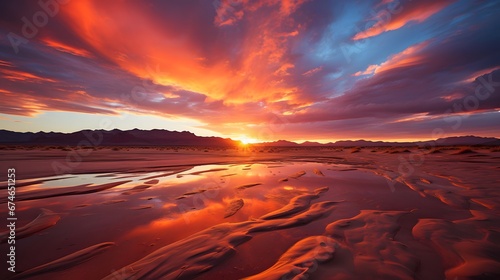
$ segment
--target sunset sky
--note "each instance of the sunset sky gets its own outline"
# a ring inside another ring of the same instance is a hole
[[[344,139],[403,140],[432,139],[443,136],[471,135],[500,137],[500,1],[407,0],[342,1],[306,0],[227,0],[115,1],[41,0],[52,4],[42,8],[37,1],[1,1],[0,6],[0,128],[16,131],[50,131],[71,132],[83,129],[150,129],[187,130],[200,135],[229,137],[236,139],[315,141],[327,142]]]

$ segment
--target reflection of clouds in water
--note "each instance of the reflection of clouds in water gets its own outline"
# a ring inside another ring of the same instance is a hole
[[[146,251],[152,251],[214,226],[221,229],[230,228],[236,223],[249,220],[248,224],[258,224],[258,219],[281,208],[293,198],[327,185],[331,189],[314,203],[322,203],[326,201],[339,201],[330,216],[316,216],[308,226],[298,223],[322,208],[313,208],[307,216],[297,212],[292,220],[281,218],[266,220],[256,233],[276,226],[281,229],[263,234],[249,241],[248,246],[242,245],[227,263],[223,262],[208,273],[206,278],[215,278],[221,270],[235,271],[234,267],[244,263],[246,268],[256,267],[266,261],[271,264],[297,240],[312,234],[322,234],[329,223],[353,217],[359,214],[360,209],[369,209],[376,212],[399,210],[409,212],[417,217],[448,219],[448,214],[463,212],[467,205],[454,204],[449,206],[450,199],[434,199],[440,195],[433,188],[448,189],[465,198],[474,191],[475,198],[470,200],[470,205],[485,212],[488,205],[495,205],[493,183],[499,176],[485,172],[475,178],[484,166],[461,161],[460,155],[449,159],[461,172],[457,173],[455,169],[439,169],[446,155],[428,156],[429,161],[422,168],[423,175],[408,180],[426,191],[427,197],[423,198],[402,183],[395,193],[388,191],[384,175],[398,168],[397,156],[372,154],[365,151],[357,154],[355,160],[341,161],[345,164],[301,162],[275,164],[271,163],[200,166],[180,174],[216,169],[220,170],[191,175],[158,177],[159,182],[141,192],[122,196],[124,191],[146,183],[146,177],[171,173],[173,168],[165,166],[166,170],[147,173],[132,173],[127,176],[133,182],[93,194],[51,197],[28,201],[20,201],[16,208],[23,225],[34,219],[42,207],[64,214],[56,226],[38,235],[26,238],[24,244],[35,241],[37,250],[49,252],[39,263],[51,261],[57,252],[52,248],[64,239],[64,244],[78,243],[84,247],[104,240],[90,240],[95,237],[80,228],[84,227],[100,233],[98,238],[117,242],[118,246],[105,254],[106,265],[117,268],[126,263],[131,263],[147,255]],[[360,230],[365,237],[378,231],[384,233],[389,231],[381,226],[378,219],[373,219],[373,227],[357,227],[357,225],[371,220],[361,219],[350,223],[352,228],[342,227],[343,231]],[[70,175],[97,186],[96,181],[104,178],[106,183],[125,179],[116,178],[127,174],[121,173],[113,177],[95,174]],[[244,200],[243,207],[232,216],[224,219],[225,214],[232,201]],[[464,226],[488,230],[486,223],[474,220]],[[97,258],[79,266],[86,269],[105,263]],[[382,244],[378,242],[364,242],[361,247],[353,246],[353,252],[359,252],[367,244]],[[301,226],[292,230],[284,229],[290,222]],[[471,191],[464,186],[473,187],[476,183],[484,188]],[[147,209],[131,210],[150,203],[154,207]],[[484,156],[481,160],[491,160],[492,166],[497,166],[493,158]],[[37,185],[18,188],[23,190],[38,189]],[[364,155],[374,160],[372,164],[365,163]],[[236,187],[261,183],[241,190]],[[293,178],[300,171],[307,172],[304,176]],[[402,227],[410,237],[412,228]],[[212,242],[206,235],[202,235],[203,242]],[[498,223],[492,224],[492,230],[497,230]],[[332,271],[317,276],[322,279]],[[216,234],[226,234],[221,231],[209,231]],[[288,178],[287,182],[279,182],[280,178]],[[68,253],[74,252],[73,248],[67,247]],[[278,250],[276,255],[269,254],[273,250]],[[76,205],[89,205],[79,209]],[[184,199],[174,200],[184,194]],[[319,176],[315,169],[326,176]],[[457,231],[452,227],[449,232],[453,233]],[[172,258],[180,259],[175,253]],[[248,274],[233,277],[240,278]],[[126,258],[127,253],[133,256]],[[71,270],[68,274],[75,275]]]
[[[52,181],[43,182],[38,185],[28,186],[20,188],[26,190],[39,190],[48,186],[52,189],[62,186],[68,187],[85,183],[95,186],[102,182],[109,183],[125,180],[132,181],[97,193],[85,195],[62,196],[22,202],[19,206],[20,211],[30,211],[42,207],[49,207],[67,213],[62,222],[47,235],[56,237],[69,229],[65,227],[67,221],[78,224],[84,221],[89,214],[99,217],[96,230],[101,230],[104,238],[111,238],[114,229],[121,229],[126,237],[136,241],[154,236],[165,236],[165,241],[172,241],[224,222],[237,222],[260,217],[283,206],[290,198],[307,190],[311,183],[306,180],[308,176],[285,183],[278,183],[275,174],[280,173],[284,176],[292,175],[301,169],[311,173],[314,168],[319,168],[322,164],[308,163],[297,163],[296,165],[275,166],[271,169],[266,164],[212,165],[198,166],[188,171],[155,178],[160,182],[147,184],[146,178],[175,172],[171,169],[147,173],[119,174],[110,177],[110,173],[86,174],[62,177]],[[243,199],[245,205],[232,216],[224,219],[225,213],[233,200]],[[141,185],[151,185],[138,192],[123,196],[123,192]],[[189,173],[222,168],[227,170],[212,171],[194,175],[185,175]],[[236,190],[239,185],[262,183],[243,190]],[[193,193],[180,200],[175,200],[175,198],[189,192]],[[80,235],[66,234],[69,241]],[[126,216],[128,219],[116,219],[117,215]],[[153,208],[143,209],[143,205],[151,205]],[[75,208],[75,205],[89,205],[82,208]],[[184,174],[178,179],[178,174]],[[236,174],[231,176],[224,175]]]
[[[225,204],[213,202],[201,209],[194,209],[186,206],[186,210],[179,206],[179,204],[171,203],[167,203],[163,206],[166,216],[153,220],[144,225],[139,226],[131,230],[128,235],[133,236],[151,235],[157,232],[163,233],[168,232],[170,236],[185,236],[190,232],[195,232],[201,228],[205,228],[219,223],[224,214],[225,208]],[[177,230],[181,228],[183,229],[181,231]]]
[[[19,193],[27,192],[35,190],[40,189],[42,185],[42,183],[38,184],[35,184],[23,187],[20,187],[16,189],[16,192]]]

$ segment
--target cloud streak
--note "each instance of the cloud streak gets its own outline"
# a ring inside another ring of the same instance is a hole
[[[430,0],[420,1],[414,1],[384,0],[379,4],[385,6],[385,9],[383,9],[378,12],[373,12],[374,16],[368,20],[376,22],[370,27],[365,30],[358,33],[353,37],[353,40],[359,40],[377,36],[383,33],[400,29],[409,24],[414,23],[420,23],[426,20],[430,17],[439,12],[455,1],[453,0],[444,0],[434,1]]]

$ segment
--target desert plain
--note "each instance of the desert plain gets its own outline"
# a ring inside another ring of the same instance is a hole
[[[57,147],[2,147],[1,170],[16,169],[16,275],[1,270],[1,279],[388,279],[500,279],[500,147],[439,147],[429,148],[407,147],[254,147],[250,145],[235,148],[165,147],[104,147],[80,150]],[[7,182],[3,179],[0,200],[0,215],[7,217]],[[6,259],[8,232],[4,227],[0,232],[2,260]]]

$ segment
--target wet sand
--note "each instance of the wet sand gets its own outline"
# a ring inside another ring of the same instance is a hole
[[[2,279],[290,279],[302,277],[310,279],[500,279],[500,151],[496,148],[466,147],[446,147],[430,150],[411,148],[246,148],[236,149],[156,148],[105,148],[87,151],[64,151],[59,149],[3,150],[2,169],[16,167],[16,212],[18,230],[16,244],[16,277],[3,269],[0,273]],[[0,214],[5,218],[7,194],[6,189],[0,196]],[[0,252],[7,252],[6,232],[1,232]]]

